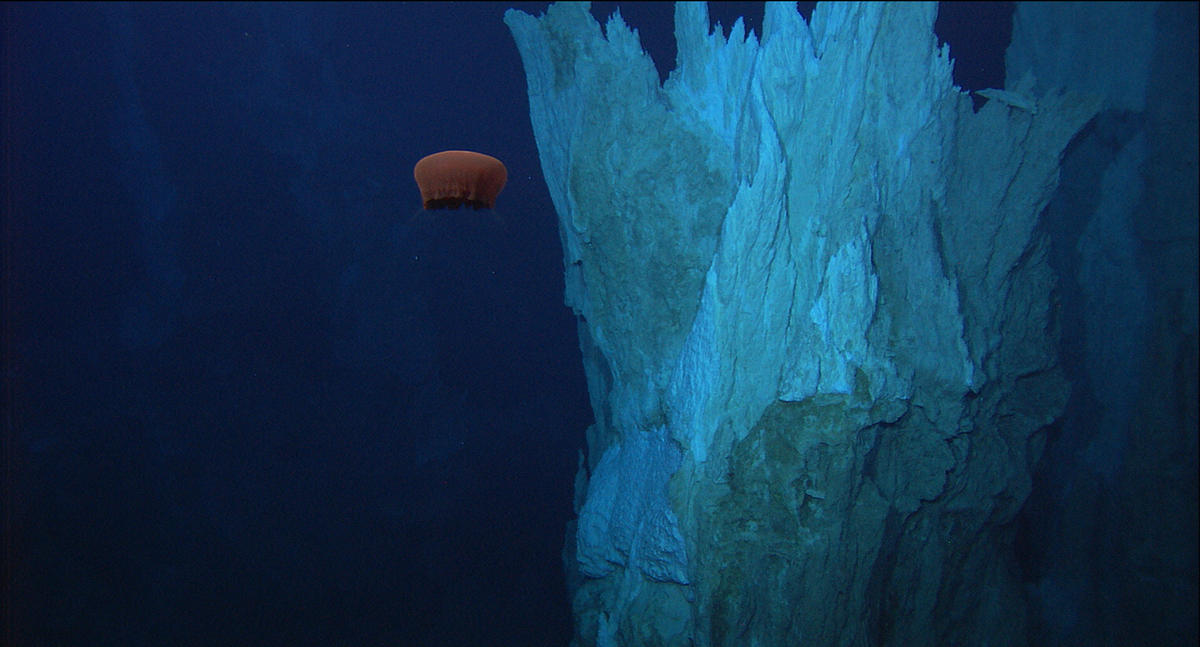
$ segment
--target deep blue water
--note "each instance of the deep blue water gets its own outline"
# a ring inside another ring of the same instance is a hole
[[[561,249],[529,124],[523,71],[499,4],[36,4],[4,6],[6,492],[8,645],[563,645],[572,633],[561,556],[577,460],[591,416],[572,315],[562,304]],[[411,165],[429,152],[458,148],[484,151],[505,161],[510,178],[495,211],[421,213]],[[633,4],[622,8],[665,76],[674,62],[670,6]],[[999,86],[1005,36],[957,70],[970,87]],[[733,2],[712,12],[727,28],[742,13],[759,29],[762,4]],[[974,34],[1000,31],[976,18]],[[614,3],[596,3],[594,14],[604,17]]]

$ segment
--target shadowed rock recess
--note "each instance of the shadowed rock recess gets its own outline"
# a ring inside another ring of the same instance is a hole
[[[601,29],[583,4],[553,5],[541,18],[510,10],[505,16],[526,66],[532,123],[565,250],[567,304],[575,310],[595,420],[577,483],[578,521],[569,530],[567,551],[578,645],[821,645],[1022,644],[1028,621],[1012,549],[1013,519],[1027,497],[1047,426],[1062,413],[1070,391],[1057,357],[1058,335],[1047,239],[1035,225],[1058,184],[1059,159],[1070,139],[1099,109],[1099,98],[1037,87],[1034,75],[999,91],[975,114],[970,96],[953,85],[949,52],[934,37],[934,4],[819,4],[807,24],[791,3],[767,4],[761,43],[738,22],[728,40],[710,31],[706,3],[680,3],[676,8],[677,68],[661,86],[652,62],[618,14]]]

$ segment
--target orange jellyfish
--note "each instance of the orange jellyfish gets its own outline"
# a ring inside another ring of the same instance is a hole
[[[450,150],[428,155],[417,162],[413,172],[420,191],[424,209],[456,209],[464,204],[477,209],[494,209],[496,198],[506,184],[507,172],[504,164],[494,157],[470,151]]]

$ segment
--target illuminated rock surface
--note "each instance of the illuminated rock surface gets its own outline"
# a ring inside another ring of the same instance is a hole
[[[1026,639],[1026,606],[1012,555],[1013,519],[1028,496],[1047,427],[1063,411],[1069,392],[1058,358],[1048,239],[1035,225],[1058,185],[1060,155],[1072,137],[1100,108],[1100,97],[1041,87],[1032,73],[996,92],[978,113],[951,81],[951,62],[933,34],[935,5],[819,4],[808,25],[791,5],[767,4],[761,44],[737,23],[729,40],[710,32],[704,3],[680,3],[676,12],[677,67],[663,86],[633,32],[616,15],[601,29],[583,5],[554,5],[539,19],[512,10],[505,16],[525,63],[534,129],[565,252],[567,302],[576,312],[596,424],[588,431],[588,460],[578,481],[582,501],[569,555],[578,645],[741,645],[980,644],[1020,644]]]

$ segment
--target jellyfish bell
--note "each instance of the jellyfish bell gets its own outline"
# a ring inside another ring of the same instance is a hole
[[[416,235],[428,235],[430,230],[452,229],[460,236],[466,235],[468,229],[477,227],[506,229],[502,219],[494,210],[497,198],[507,182],[507,169],[500,160],[492,156],[466,150],[448,150],[425,156],[415,164],[413,172],[421,197],[422,205],[409,220],[405,229]],[[456,210],[461,207],[469,207],[474,211],[488,211],[480,216],[464,215],[448,219],[435,213],[441,210]]]
[[[421,193],[422,205],[425,210],[444,209],[456,209],[463,205],[478,209],[494,209],[497,197],[507,182],[507,170],[502,162],[495,157],[471,151],[451,150],[431,154],[418,161],[414,167],[414,177]]]

